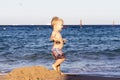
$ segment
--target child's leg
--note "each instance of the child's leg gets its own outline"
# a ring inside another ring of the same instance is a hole
[[[52,66],[55,71],[57,71],[57,65],[56,67],[53,63]]]
[[[62,50],[60,49],[55,48],[55,49],[52,50],[52,53],[54,57],[56,60],[54,64],[52,66],[54,70],[61,73],[60,69],[60,65],[63,61],[64,63],[65,57],[63,54]]]
[[[57,66],[57,70],[60,74],[61,72],[60,65]]]
[[[65,58],[60,59],[56,60],[54,64],[52,66],[55,71],[60,72],[61,72],[60,69],[60,65],[63,61],[64,63]]]
[[[54,66],[58,66],[59,65],[63,62],[64,62],[65,58],[60,59],[56,60],[56,63],[55,61]]]
[[[58,73],[61,73],[59,74],[64,75],[64,74],[65,73],[61,72],[60,65],[57,66]]]

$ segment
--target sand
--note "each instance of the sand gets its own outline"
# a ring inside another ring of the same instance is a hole
[[[28,66],[30,67],[26,67],[18,68],[13,70],[9,73],[5,75],[0,75],[0,80],[120,80],[120,78],[108,77],[93,76],[85,75],[71,74],[69,74],[61,75],[53,70],[50,70],[42,66]]]
[[[31,67],[27,67],[19,68],[15,69],[9,73],[6,77],[7,80],[63,80],[63,78],[60,74],[53,70],[49,70],[46,68],[42,66],[29,66]]]
[[[0,80],[5,80],[6,75],[0,75]]]

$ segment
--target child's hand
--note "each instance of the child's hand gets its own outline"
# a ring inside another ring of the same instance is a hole
[[[68,41],[65,39],[63,39],[63,43],[66,43]]]
[[[52,38],[49,39],[50,42],[54,42],[54,39]]]

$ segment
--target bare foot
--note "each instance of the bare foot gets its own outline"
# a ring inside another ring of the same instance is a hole
[[[60,75],[66,75],[62,72],[60,72]]]
[[[57,71],[57,67],[53,64],[52,66],[55,71]]]

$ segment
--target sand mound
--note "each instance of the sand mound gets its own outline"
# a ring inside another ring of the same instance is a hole
[[[29,66],[31,67],[27,67],[19,68],[15,69],[12,71],[6,76],[7,80],[64,80],[62,76],[55,71],[53,70],[48,70],[47,68],[40,66]]]

